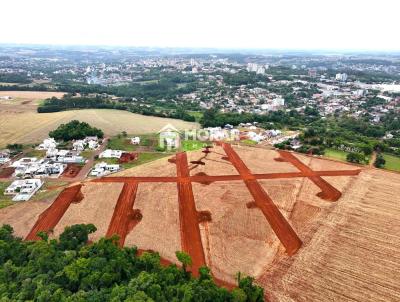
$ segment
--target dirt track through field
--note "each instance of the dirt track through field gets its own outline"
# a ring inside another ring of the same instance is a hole
[[[281,160],[289,162],[302,172],[303,175],[311,180],[314,184],[318,186],[321,190],[317,195],[321,198],[325,200],[332,201],[337,201],[342,195],[340,191],[335,188],[309,167],[303,163],[298,159],[291,153],[286,151],[278,151],[281,157],[276,160],[281,161]],[[330,171],[329,176],[339,176],[343,175],[343,171]],[[355,170],[354,174],[350,174],[353,172],[346,172],[344,173],[350,173],[345,175],[357,175],[361,170]]]
[[[283,216],[272,200],[255,178],[236,152],[235,152],[230,144],[223,143],[222,146],[229,159],[242,177],[254,200],[257,206],[262,212],[277,236],[284,246],[288,255],[293,255],[301,247],[302,243],[300,239],[287,221]]]
[[[302,245],[301,240],[275,204],[269,194],[277,198],[268,190],[268,194],[257,180],[267,180],[299,178],[308,178],[322,191],[316,195],[322,198],[332,201],[338,200],[342,193],[321,177],[328,176],[353,176],[359,174],[361,170],[314,171],[291,153],[279,151],[280,157],[276,160],[290,163],[300,171],[296,171],[291,166],[292,172],[274,173],[268,173],[271,168],[265,168],[267,173],[263,173],[263,169],[258,169],[259,174],[253,173],[250,169],[254,169],[247,161],[243,154],[234,150],[230,144],[220,143],[224,151],[220,153],[209,150],[199,160],[191,161],[190,167],[186,152],[177,153],[175,157],[167,161],[176,165],[176,176],[174,176],[174,168],[169,176],[131,176],[112,176],[90,180],[89,182],[123,183],[123,187],[119,194],[112,217],[107,219],[108,227],[105,237],[110,237],[115,234],[119,236],[119,245],[124,247],[125,239],[129,242],[129,234],[132,230],[142,219],[142,213],[137,209],[133,209],[139,184],[145,183],[170,183],[174,191],[176,182],[178,193],[178,205],[175,213],[179,216],[179,225],[177,216],[174,222],[177,229],[173,229],[175,234],[180,231],[180,240],[176,234],[176,246],[173,250],[181,249],[190,255],[192,259],[191,271],[194,276],[198,276],[198,269],[202,266],[209,264],[211,269],[215,269],[215,265],[211,264],[210,257],[206,263],[205,248],[210,253],[207,241],[203,242],[200,229],[201,225],[212,221],[212,215],[216,214],[207,207],[201,209],[201,202],[197,206],[191,182],[207,185],[217,182],[235,181],[240,183],[243,181],[250,193],[252,198],[245,206],[249,209],[256,207],[262,211],[257,211],[262,222],[266,219],[274,232],[286,250],[288,255],[294,255]],[[42,213],[26,239],[31,240],[39,239],[36,234],[40,231],[51,231],[58,223],[67,210],[71,203],[79,201],[82,196],[80,192],[81,184],[65,189],[47,210]],[[224,164],[223,171],[227,175],[209,175],[205,172],[218,174],[218,170],[200,170],[205,166],[217,164],[211,161],[216,161]],[[231,284],[214,277],[217,283],[231,289]],[[222,156],[223,162],[216,160],[212,153]],[[143,212],[145,219],[149,220],[151,214]],[[163,219],[165,213],[160,215],[156,220]],[[147,248],[152,247],[150,238],[148,244]],[[138,228],[144,227],[144,219]],[[138,198],[137,203],[144,202]],[[310,183],[315,188],[314,195],[318,189]],[[163,223],[170,223],[166,219]],[[199,170],[193,171],[196,166]],[[207,156],[210,152],[211,159]],[[196,194],[196,199],[201,198]],[[169,260],[174,258],[170,255]]]
[[[106,237],[110,237],[114,235],[119,235],[119,244],[122,248],[124,245],[125,239],[127,235],[132,229],[137,222],[139,217],[135,217],[135,213],[133,207],[137,191],[138,186],[137,182],[133,182],[129,183],[125,183],[118,199],[109,227],[107,232]]]
[[[80,201],[82,197],[81,190],[82,185],[74,185],[76,186],[69,187],[63,190],[57,198],[47,210],[40,215],[38,220],[33,227],[29,234],[27,235],[26,240],[38,240],[39,238],[36,233],[43,231],[47,232],[52,230],[58,223],[64,214],[67,210],[71,203]]]
[[[191,269],[194,276],[198,276],[198,271],[200,267],[206,265],[205,257],[201,237],[198,219],[198,214],[195,203],[193,193],[192,185],[190,181],[190,175],[186,153],[178,153],[176,156],[176,161],[178,181],[177,185],[178,189],[179,212],[182,248],[186,252],[192,257],[192,264]]]

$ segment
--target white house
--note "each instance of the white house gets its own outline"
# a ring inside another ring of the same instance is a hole
[[[48,139],[44,139],[42,144],[41,144],[36,148],[39,150],[44,150],[55,149],[57,146],[57,144],[54,138],[46,138]]]
[[[98,148],[99,146],[99,145],[98,141],[93,140],[89,140],[87,144],[88,144],[88,148],[92,150],[94,150]]]
[[[10,161],[10,152],[7,150],[3,150],[1,151],[0,152],[0,165],[4,164]]]
[[[5,189],[4,194],[7,195],[15,195],[13,199],[11,200],[16,201],[26,201],[28,200],[42,187],[43,183],[40,179],[27,179],[23,180],[17,180],[11,183],[11,185]]]
[[[81,151],[85,150],[85,148],[86,144],[84,140],[76,140],[73,144],[73,150],[77,151]]]
[[[140,137],[134,137],[132,138],[131,139],[131,144],[135,145],[139,145],[140,143]]]
[[[94,168],[92,170],[90,174],[92,176],[100,177],[111,173],[116,172],[120,170],[120,165],[116,164],[108,164],[104,162],[99,162],[101,163],[96,164]]]
[[[99,158],[120,158],[123,152],[124,151],[118,150],[106,149],[106,150],[100,153]]]

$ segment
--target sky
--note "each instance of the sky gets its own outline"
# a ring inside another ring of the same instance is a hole
[[[1,4],[0,43],[37,44],[86,45],[173,47],[291,49],[336,49],[363,50],[400,50],[400,24],[399,20],[400,0],[214,0],[90,0],[3,0]]]

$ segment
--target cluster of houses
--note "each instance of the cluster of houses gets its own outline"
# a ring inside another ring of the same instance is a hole
[[[12,200],[15,201],[26,201],[30,199],[42,186],[43,184],[42,180],[38,179],[26,179],[24,180],[16,180],[12,182],[10,186],[5,189],[4,194],[7,195],[14,195],[14,196]]]
[[[35,157],[25,157],[13,162],[10,166],[16,169],[15,170],[14,175],[22,179],[32,178],[51,177],[57,178],[63,173],[67,165],[59,162],[54,162],[48,159],[39,159]]]
[[[86,150],[84,149],[88,148],[93,151],[99,147],[98,137],[87,137],[82,140],[77,140],[73,142],[72,150],[59,149],[57,148],[58,144],[53,138],[48,138],[44,140],[42,144],[39,145],[37,149],[46,151],[46,158],[56,162],[63,163],[84,163],[85,159],[81,156],[80,157],[80,152]]]

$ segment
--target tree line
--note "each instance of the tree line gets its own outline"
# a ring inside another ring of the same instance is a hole
[[[146,252],[139,257],[137,247],[129,247],[119,248],[117,244],[119,237],[103,238],[96,242],[88,243],[89,235],[97,230],[93,224],[81,224],[67,227],[58,239],[49,240],[48,234],[42,232],[38,234],[41,240],[37,241],[25,241],[14,236],[12,227],[7,224],[0,227],[0,301],[41,301],[45,302],[76,301],[111,301],[115,302],[124,301],[146,302],[159,301],[210,301],[254,302],[263,301],[263,289],[253,284],[253,279],[249,277],[243,278],[238,274],[238,287],[230,291],[215,284],[208,268],[203,266],[199,270],[199,277],[195,279],[187,269],[191,262],[190,256],[182,252],[175,253],[182,265],[181,269],[177,265],[161,266],[159,254]]]

